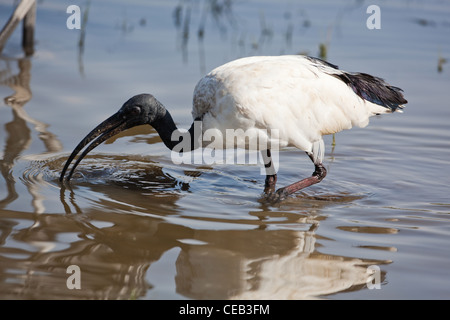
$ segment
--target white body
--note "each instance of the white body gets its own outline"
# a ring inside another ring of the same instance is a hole
[[[280,147],[294,146],[312,155],[315,163],[322,163],[324,152],[323,135],[332,134],[356,126],[363,127],[367,125],[372,115],[390,112],[388,108],[372,103],[361,98],[341,80],[331,75],[341,71],[298,55],[291,56],[265,56],[244,58],[233,61],[216,68],[198,82],[194,92],[192,113],[194,118],[201,117],[203,125],[203,132],[209,131],[209,135],[226,137],[226,129],[246,131],[248,135],[259,136],[260,142],[257,148],[263,150],[265,145],[276,142]],[[204,142],[204,146],[211,146],[211,142]]]

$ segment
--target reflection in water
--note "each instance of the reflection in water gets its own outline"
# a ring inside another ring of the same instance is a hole
[[[78,43],[78,65],[79,71],[81,76],[84,77],[85,73],[84,72],[84,64],[83,57],[85,48],[85,44],[86,28],[88,20],[89,12],[91,1],[87,0],[85,7],[83,11],[82,19],[80,27],[80,37]]]
[[[159,181],[159,187],[144,188],[135,182],[122,179],[85,182],[80,177],[72,190],[62,190],[61,200],[69,210],[67,214],[38,214],[6,211],[3,222],[20,220],[33,222],[30,227],[19,228],[12,222],[8,225],[3,224],[0,239],[11,238],[19,242],[28,244],[36,248],[1,247],[2,262],[0,271],[9,281],[1,283],[7,298],[68,298],[131,299],[148,296],[155,286],[152,266],[158,263],[167,252],[177,252],[177,256],[167,263],[176,267],[174,282],[175,291],[182,296],[195,299],[296,299],[313,298],[346,290],[364,289],[368,277],[367,266],[373,264],[381,265],[389,262],[344,257],[320,253],[317,249],[317,233],[320,223],[325,219],[319,212],[332,202],[314,200],[314,214],[279,210],[260,207],[253,208],[250,215],[239,219],[222,217],[213,221],[201,218],[207,215],[200,207],[195,216],[186,215],[180,205],[185,192],[175,192],[180,181],[153,167],[143,175],[151,182]],[[73,264],[80,266],[82,290],[69,290],[66,286],[66,268]],[[221,227],[233,223],[234,229]],[[196,189],[196,193],[208,191]],[[86,207],[86,195],[90,204]],[[200,227],[203,220],[206,228]],[[195,178],[190,184],[196,184]]]
[[[196,32],[198,44],[198,50],[200,70],[200,74],[206,73],[206,59],[204,42],[205,36],[208,30],[207,24],[210,19],[224,40],[229,33],[231,29],[237,45],[240,49],[238,56],[253,55],[261,53],[264,45],[270,43],[275,31],[266,22],[264,13],[261,8],[259,13],[260,23],[260,32],[256,40],[252,39],[247,39],[248,37],[246,28],[242,28],[243,22],[238,18],[233,9],[235,2],[231,0],[206,0],[195,3],[191,1],[182,1],[173,9],[173,21],[174,25],[177,30],[177,40],[182,56],[184,64],[188,62],[188,46],[192,31],[191,28],[196,27]],[[287,24],[287,29],[285,35],[285,46],[290,47],[292,43],[292,34],[294,27],[292,22],[290,13],[286,12],[285,17]],[[198,17],[194,14],[200,12]],[[246,52],[248,48],[251,52]]]
[[[374,263],[379,264],[387,263],[387,261],[372,261],[321,254],[315,250],[316,238],[315,230],[318,225],[318,221],[307,217],[296,220],[296,223],[312,224],[309,231],[277,230],[262,231],[258,228],[245,231],[196,231],[197,239],[205,244],[191,245],[181,251],[176,262],[177,270],[176,280],[177,292],[194,299],[310,299],[351,289],[360,289],[364,287],[368,278],[366,267]],[[386,275],[382,274],[382,280]]]
[[[222,39],[231,38],[231,47],[238,47],[237,57],[265,54],[275,38],[280,37],[281,41],[278,53],[283,54],[289,53],[292,49],[294,33],[304,34],[311,28],[312,24],[306,9],[307,5],[300,5],[294,9],[291,3],[283,13],[283,26],[275,25],[266,18],[265,6],[261,4],[254,4],[259,20],[259,26],[249,26],[247,17],[241,16],[235,12],[236,1],[230,0],[211,0],[195,1],[181,0],[175,7],[172,14],[173,18],[173,23],[177,31],[177,42],[184,63],[188,63],[189,42],[195,32],[197,37],[200,71],[202,75],[206,72],[205,35],[213,28],[218,30]],[[361,9],[363,2],[359,0],[346,3],[336,14],[335,18],[330,21],[320,36],[321,40],[318,44],[317,52],[311,52],[303,47],[293,48],[296,53],[317,56],[327,61],[327,58],[333,32],[341,33],[341,26],[346,16],[353,11]],[[273,13],[268,11],[267,16],[273,20]],[[213,23],[208,26],[208,19]],[[256,33],[250,29],[257,29]]]
[[[0,200],[0,208],[4,208],[18,198],[15,188],[15,180],[12,174],[13,170],[14,162],[18,159],[22,152],[28,148],[32,141],[31,132],[26,123],[32,124],[45,146],[48,153],[62,150],[62,145],[55,135],[47,130],[48,125],[38,120],[31,118],[22,107],[31,99],[32,95],[30,87],[31,72],[31,58],[22,58],[17,60],[17,64],[19,71],[16,75],[12,74],[12,65],[16,60],[12,59],[2,58],[1,62],[6,66],[0,69],[0,84],[7,86],[14,90],[14,94],[5,98],[4,102],[12,108],[13,120],[5,125],[5,130],[7,133],[3,159],[0,159],[0,171],[6,183],[7,190],[7,194],[4,198]],[[42,201],[36,189],[36,184],[27,184],[28,191],[33,197],[33,205],[36,212],[43,212]]]
[[[143,157],[123,156],[108,156],[96,155],[87,158],[84,164],[80,165],[79,172],[73,176],[73,182],[61,185],[60,199],[67,213],[80,212],[82,211],[77,204],[75,196],[78,190],[86,188],[101,192],[105,197],[99,205],[103,206],[107,205],[117,209],[130,210],[144,214],[151,212],[157,212],[161,214],[170,214],[174,208],[169,207],[180,198],[180,191],[189,191],[189,183],[172,177],[170,173],[165,172],[157,163],[158,159],[154,157],[150,160]],[[58,173],[66,158],[46,162],[46,166]],[[186,172],[186,180],[191,176],[200,176],[200,174]],[[157,197],[157,201],[150,197]]]
[[[155,285],[151,282],[153,266],[168,252],[175,248],[178,253],[174,262],[176,270],[174,284],[176,292],[185,297],[196,299],[296,299],[313,298],[346,290],[364,289],[368,277],[367,266],[373,264],[381,265],[389,262],[342,257],[319,253],[316,248],[316,233],[323,218],[320,214],[321,209],[334,202],[308,199],[304,202],[305,209],[313,206],[315,210],[305,210],[303,214],[293,210],[279,211],[261,206],[252,209],[250,215],[237,220],[233,217],[207,218],[208,209],[197,208],[198,212],[193,216],[184,212],[181,201],[191,187],[196,188],[196,193],[209,192],[198,187],[196,177],[209,174],[199,169],[199,174],[191,174],[194,178],[190,183],[177,179],[166,173],[158,165],[131,159],[120,169],[114,168],[109,173],[109,180],[104,175],[95,181],[96,175],[101,175],[105,168],[92,169],[96,162],[108,165],[107,157],[101,157],[81,168],[82,175],[76,177],[73,187],[62,191],[61,199],[68,211],[67,215],[39,215],[36,227],[22,234],[28,238],[20,240],[30,243],[40,233],[42,241],[53,241],[66,244],[70,247],[55,248],[34,262],[34,270],[45,269],[46,274],[38,273],[40,277],[49,277],[44,283],[53,283],[52,289],[46,287],[42,294],[77,297],[80,292],[73,292],[73,296],[65,287],[65,268],[74,263],[82,269],[84,289],[81,297],[94,298],[123,299],[143,297],[150,294]],[[92,205],[83,209],[83,199],[88,194]],[[222,229],[221,225],[232,224],[238,229]],[[207,222],[207,228],[195,228],[202,221]],[[24,290],[22,295],[36,294],[35,290]],[[111,164],[125,160],[113,156]],[[69,241],[56,241],[67,237],[76,238]],[[31,283],[45,280],[29,279]],[[91,171],[92,177],[82,176]]]
[[[209,16],[214,21],[222,36],[226,34],[228,25],[233,28],[236,27],[236,23],[233,11],[233,0],[204,0],[202,3],[202,8],[197,29],[197,36],[199,47],[199,54],[201,71],[202,75],[205,71],[205,61],[204,42],[206,23]],[[200,3],[196,3],[193,9],[193,3],[190,1],[182,1],[173,9],[173,21],[178,33],[178,40],[182,54],[183,60],[186,64],[188,61],[188,44],[190,36],[191,20],[191,15],[192,11],[199,12],[197,7]]]

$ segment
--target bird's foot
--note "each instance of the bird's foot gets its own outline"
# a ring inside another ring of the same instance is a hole
[[[285,188],[281,188],[277,190],[277,191],[266,194],[266,196],[265,200],[271,204],[279,203],[280,202],[286,199],[289,194],[289,193]]]

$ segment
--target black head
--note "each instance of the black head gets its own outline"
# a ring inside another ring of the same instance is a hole
[[[138,125],[147,124],[152,124],[157,119],[165,115],[165,108],[153,95],[149,94],[140,94],[134,96],[124,103],[117,113],[131,125],[130,127]],[[135,125],[131,124],[136,123]]]
[[[73,166],[66,180],[70,180],[75,168],[84,157],[93,149],[103,142],[117,134],[127,129],[144,124],[152,124],[156,122],[165,115],[166,111],[162,104],[150,94],[140,94],[131,98],[123,104],[119,111],[104,121],[95,128],[78,144],[69,157],[63,169],[59,181],[63,181],[65,173],[76,155],[89,143],[93,141],[84,151],[77,160]]]

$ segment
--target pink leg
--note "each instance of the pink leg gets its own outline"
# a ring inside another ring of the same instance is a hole
[[[271,191],[270,189],[267,197],[270,202],[277,202],[283,200],[288,196],[302,189],[310,186],[314,184],[318,183],[324,179],[327,173],[325,167],[320,163],[315,165],[315,170],[312,175],[312,176],[299,181],[279,189],[275,192],[273,192],[275,186],[276,180],[276,175],[275,177],[275,181],[271,187]],[[267,175],[266,178],[266,185],[265,192],[268,188],[268,181],[271,182],[271,176]]]

